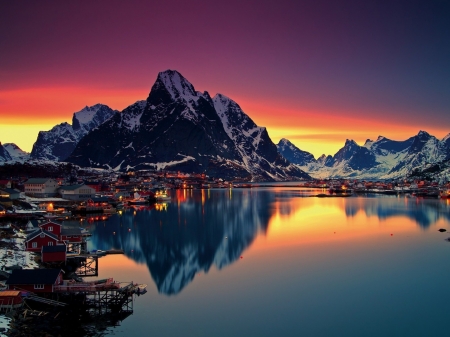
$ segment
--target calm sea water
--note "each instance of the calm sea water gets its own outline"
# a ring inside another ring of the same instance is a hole
[[[100,278],[111,277],[119,281],[146,283],[148,292],[134,299],[134,313],[108,332],[112,336],[400,336],[448,336],[450,307],[450,242],[446,241],[450,234],[438,232],[441,227],[450,230],[450,205],[447,201],[390,196],[362,196],[346,198],[316,198],[307,196],[321,191],[281,187],[266,188],[171,191],[172,201],[164,206],[125,211],[104,221],[91,224],[89,228],[93,235],[89,244],[90,249],[121,248],[126,255],[110,255],[99,259]]]

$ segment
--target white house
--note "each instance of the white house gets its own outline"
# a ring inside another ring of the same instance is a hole
[[[82,200],[86,200],[94,197],[96,192],[95,189],[83,184],[80,185],[73,185],[61,186],[59,189],[62,198],[69,200],[77,200],[75,201]]]
[[[29,178],[24,184],[24,191],[26,195],[38,197],[54,197],[58,194],[57,190],[59,186],[56,180],[48,178]]]

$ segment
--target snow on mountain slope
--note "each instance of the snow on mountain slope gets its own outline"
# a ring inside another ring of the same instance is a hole
[[[29,159],[30,154],[20,149],[16,144],[12,143],[5,143],[3,146],[8,152],[13,160],[23,161]]]
[[[136,168],[156,168],[164,166],[168,169],[179,170],[187,172],[205,172],[209,175],[225,178],[235,178],[273,180],[297,179],[301,177],[309,178],[306,174],[279,155],[265,128],[259,127],[244,113],[236,103],[223,95],[217,94],[213,101],[206,91],[202,93],[195,90],[193,85],[177,71],[169,70],[159,73],[146,101],[139,102],[127,108],[92,131],[80,141],[68,160],[82,166],[108,167],[117,169]]]
[[[1,143],[0,144],[0,162],[4,162],[8,161],[12,159],[9,153]]]
[[[65,123],[57,125],[48,131],[40,131],[37,140],[33,146],[30,156],[31,159],[62,161],[68,157],[81,139],[89,132],[103,123],[118,111],[111,109],[105,105],[97,104],[91,107],[87,107],[73,114],[72,125]]]
[[[299,149],[287,139],[282,138],[277,145],[277,148],[280,154],[292,163],[300,166],[304,166],[310,163],[315,163],[316,161],[313,155],[310,153]]]
[[[72,123],[73,130],[78,134],[80,140],[83,136],[96,127],[102,124],[114,114],[114,113],[119,112],[111,109],[107,106],[102,104],[97,104],[90,107],[87,106],[78,112],[73,114]]]
[[[343,148],[336,153],[330,160],[323,157],[315,163],[311,163],[301,166],[301,168],[315,178],[347,178],[370,179],[387,179],[403,177],[407,175],[415,169],[422,168],[434,163],[438,163],[449,158],[450,150],[450,143],[447,137],[440,141],[423,130],[416,135],[404,141],[394,141],[381,136],[375,141],[367,140],[363,146],[360,146],[353,141],[347,140]]]

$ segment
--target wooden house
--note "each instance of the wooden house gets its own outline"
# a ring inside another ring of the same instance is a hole
[[[46,231],[41,228],[27,235],[25,242],[25,249],[28,251],[41,252],[43,246],[56,246],[59,242],[58,236],[50,232]]]
[[[42,246],[41,253],[41,262],[45,263],[52,262],[62,262],[66,261],[67,253],[67,248],[65,244],[53,246]]]
[[[74,185],[62,186],[58,189],[62,197],[63,198],[67,200],[83,201],[91,198],[94,197],[96,192],[95,189],[88,186],[84,184],[79,184],[81,185]]]
[[[62,284],[63,278],[63,271],[60,269],[24,269],[22,270],[14,270],[8,280],[5,282],[9,290],[23,290],[32,292],[37,293],[50,293],[54,291],[54,286]]]
[[[20,191],[19,191],[15,189],[5,188],[1,188],[0,191],[0,196],[3,197],[10,198],[11,200],[15,200],[19,199],[20,195]]]
[[[57,196],[57,190],[59,186],[57,181],[53,179],[47,178],[29,178],[24,184],[24,188],[25,194],[38,197],[53,197]]]
[[[40,224],[39,225],[39,226],[41,229],[51,233],[59,237],[61,233],[62,229],[62,225],[58,223],[50,221],[47,221],[47,222]]]
[[[0,187],[3,188],[11,188],[12,186],[11,180],[0,179]]]
[[[20,291],[14,290],[8,290],[4,291],[0,291],[0,311],[10,311],[14,309],[19,308],[23,305],[23,301],[21,296]]]
[[[80,228],[76,227],[77,228],[63,228],[59,237],[60,241],[68,244],[75,243],[82,243],[83,241],[83,236]]]

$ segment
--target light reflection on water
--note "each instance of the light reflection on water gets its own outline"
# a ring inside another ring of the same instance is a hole
[[[438,232],[439,227],[450,230],[449,204],[443,201],[390,196],[366,196],[346,198],[314,198],[307,195],[321,193],[293,188],[255,188],[226,190],[173,190],[172,200],[166,207],[127,211],[91,226],[90,249],[124,248],[125,256],[107,256],[99,260],[100,278],[111,277],[121,281],[132,281],[149,284],[148,293],[135,299],[134,313],[112,332],[116,335],[133,336],[157,334],[163,336],[242,336],[446,336],[449,294],[446,288],[450,273],[448,266],[450,243],[443,240],[449,236]]]

